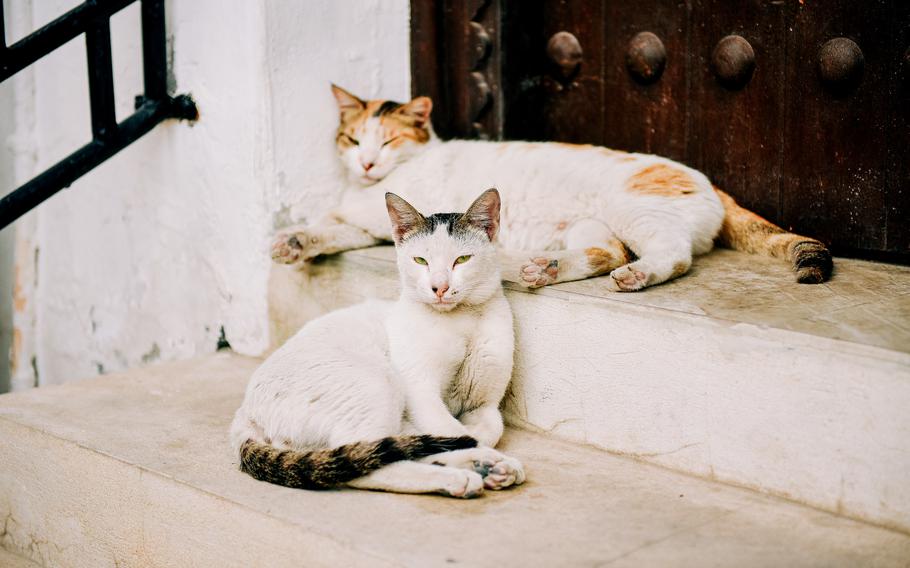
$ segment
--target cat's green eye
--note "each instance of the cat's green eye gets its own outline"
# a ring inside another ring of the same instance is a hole
[[[426,260],[424,258],[420,257],[413,257],[413,260],[418,264],[422,265],[426,265],[428,264]]]
[[[459,257],[455,260],[455,264],[462,264],[466,262],[473,257],[471,256],[473,255],[464,255]]]

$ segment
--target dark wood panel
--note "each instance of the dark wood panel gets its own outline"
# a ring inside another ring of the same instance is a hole
[[[448,90],[444,88],[444,69],[447,64],[446,57],[447,53],[442,44],[442,38],[445,33],[445,23],[442,17],[444,12],[442,2],[431,0],[412,0],[411,5],[410,32],[411,70],[411,86],[412,96],[429,96],[433,101],[432,121],[437,132],[441,134],[447,131],[452,122]]]
[[[823,6],[810,3],[799,6],[789,26],[794,31],[788,35],[787,117],[784,144],[784,175],[782,187],[781,220],[783,225],[812,235],[829,243],[836,253],[849,250],[884,249],[886,223],[885,188],[888,182],[888,140],[892,115],[905,111],[896,107],[888,68],[899,63],[893,48],[890,17],[893,13],[891,0],[867,0],[863,2],[844,0],[828,0]],[[818,51],[826,41],[845,36],[857,43],[864,54],[865,67],[861,82],[852,90],[839,94],[822,84],[818,71]]]
[[[411,50],[412,96],[427,95],[434,100],[433,123],[438,134],[443,138],[462,137],[498,138],[502,127],[502,99],[499,90],[502,51],[499,44],[500,0],[414,0],[411,4]]]
[[[579,143],[602,143],[604,106],[603,73],[603,28],[591,23],[604,21],[603,4],[600,0],[588,2],[511,0],[503,3],[502,45],[504,54],[502,74],[503,92],[505,104],[504,137],[511,139],[552,140]],[[558,32],[570,32],[578,41],[583,53],[580,65],[572,70],[564,70],[552,61],[547,51],[549,39]]]
[[[691,88],[689,107],[690,133],[687,160],[691,165],[707,174],[714,183],[735,197],[741,204],[772,220],[779,220],[779,209],[784,110],[786,97],[785,46],[787,31],[787,5],[783,3],[754,0],[731,2],[724,0],[693,0],[692,31],[688,72]],[[713,63],[714,53],[722,39],[729,35],[738,35],[748,43],[754,53],[755,67],[746,85],[721,83]]]
[[[686,59],[689,48],[689,10],[686,3],[661,0],[642,0],[630,3],[611,1],[606,2],[604,19],[601,25],[604,30],[605,107],[604,142],[607,146],[618,149],[654,153],[684,161],[687,136],[686,114],[688,109]],[[664,45],[667,59],[663,73],[656,82],[645,85],[634,79],[627,69],[626,58],[630,40],[640,32],[651,32],[658,36]]]
[[[890,76],[892,103],[889,108],[892,119],[890,132],[886,138],[889,151],[887,171],[891,174],[885,185],[885,210],[886,221],[884,251],[894,259],[910,265],[910,2],[893,2],[893,14],[888,18],[892,23],[892,42],[889,59],[892,63],[888,68]]]
[[[790,229],[828,241],[836,253],[910,262],[910,3],[906,0],[742,0],[734,3],[726,0],[416,0],[412,2],[412,81],[414,94],[427,94],[435,98],[434,122],[440,135],[600,143],[614,148],[655,153],[680,160],[701,170],[748,207]],[[818,58],[821,45],[836,36],[853,39],[864,53],[865,67],[860,83],[851,89],[830,90],[821,80]],[[742,88],[719,82],[711,58],[719,41],[730,33],[744,37],[754,53],[755,70]],[[651,84],[634,79],[627,66],[628,43],[641,32],[653,32],[664,44],[666,60],[662,76]],[[573,33],[584,51],[580,67],[566,74],[547,56],[547,41],[560,30]]]

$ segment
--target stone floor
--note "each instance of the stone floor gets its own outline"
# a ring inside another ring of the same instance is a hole
[[[288,489],[255,481],[239,471],[227,440],[227,428],[257,360],[223,353],[199,360],[158,366],[0,397],[0,516],[8,519],[0,544],[10,550],[26,550],[47,566],[312,566],[329,565],[408,566],[906,566],[910,555],[910,536],[850,520],[755,493],[675,473],[659,467],[526,432],[509,431],[502,447],[525,462],[529,480],[524,486],[466,501],[433,496],[410,496],[349,490],[312,492]]]
[[[39,568],[41,566],[21,556],[12,553],[0,548],[0,567],[5,568]]]

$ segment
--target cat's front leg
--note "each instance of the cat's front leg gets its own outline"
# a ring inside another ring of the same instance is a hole
[[[308,261],[320,255],[334,254],[339,252],[372,246],[381,241],[361,228],[343,223],[321,223],[310,226],[299,225],[287,228],[278,233],[273,240],[271,247],[271,254],[273,261],[282,264],[291,264],[302,261]]]
[[[437,392],[423,386],[412,385],[406,393],[407,405],[407,419],[415,430],[422,434],[429,434],[439,436],[454,437],[470,435],[467,428],[457,419],[453,416]]]
[[[490,403],[463,414],[459,418],[460,422],[464,424],[470,436],[478,440],[478,444],[494,447],[497,445],[504,431],[504,425],[501,413],[497,404]]]

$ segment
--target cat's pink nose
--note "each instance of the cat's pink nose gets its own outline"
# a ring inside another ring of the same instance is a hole
[[[374,163],[373,162],[369,162],[367,163],[362,163],[362,168],[363,166],[364,171],[369,171],[374,165]]]
[[[443,284],[440,286],[433,286],[432,289],[436,294],[439,299],[442,299],[445,293],[449,288],[448,284]]]

